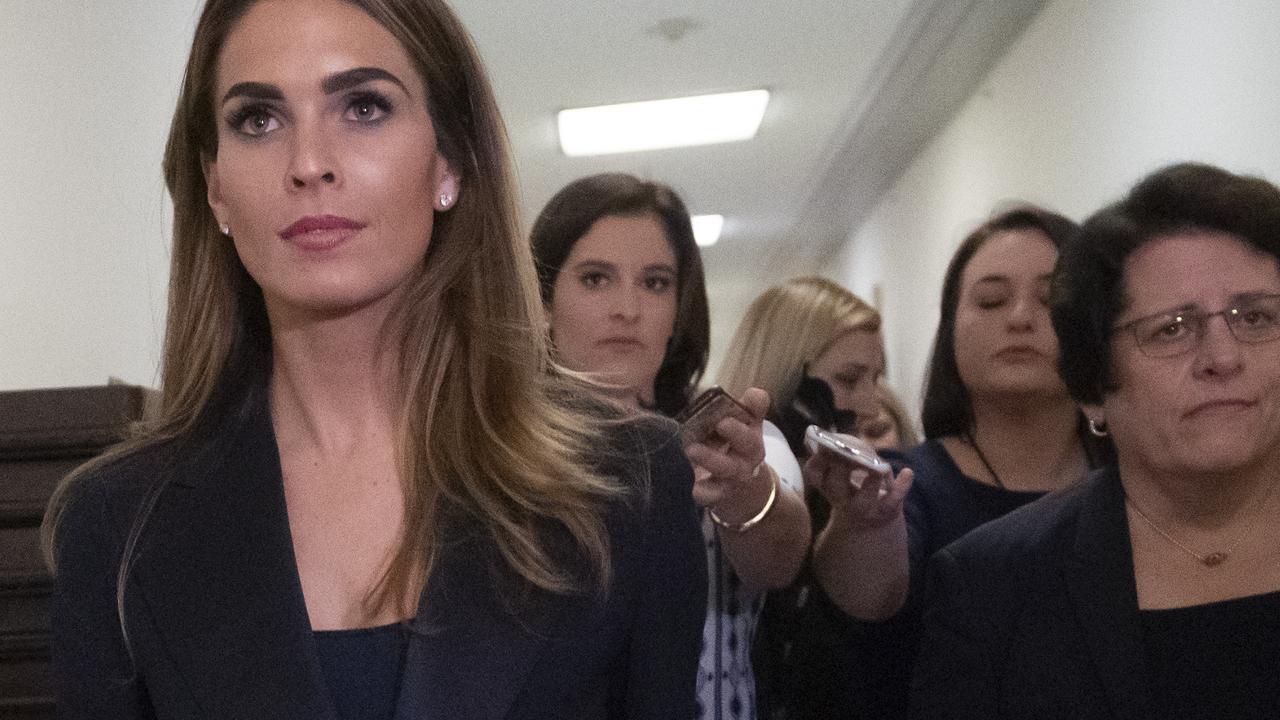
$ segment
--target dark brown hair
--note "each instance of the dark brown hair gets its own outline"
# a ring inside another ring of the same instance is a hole
[[[1063,248],[1054,280],[1051,315],[1059,341],[1059,370],[1072,397],[1082,404],[1098,404],[1114,385],[1111,369],[1112,324],[1129,303],[1125,294],[1124,265],[1133,252],[1153,238],[1184,232],[1215,231],[1227,233],[1280,262],[1280,189],[1264,179],[1234,174],[1214,166],[1186,163],[1160,169],[1139,182],[1123,200],[1100,211],[1088,219],[1074,239]]]
[[[1077,228],[1076,223],[1061,215],[1032,205],[1022,205],[998,214],[974,230],[963,240],[950,261],[944,277],[939,321],[929,365],[921,417],[926,438],[931,439],[972,432],[974,420],[971,397],[960,375],[955,354],[955,325],[961,290],[963,272],[978,250],[996,234],[1014,230],[1037,230],[1044,234],[1055,247],[1061,249],[1068,238]]]
[[[674,328],[663,362],[655,379],[654,395],[656,410],[669,417],[677,414],[688,402],[706,368],[709,349],[709,314],[701,256],[695,241],[689,214],[680,197],[667,185],[620,173],[604,173],[581,178],[564,187],[546,205],[535,222],[531,234],[531,243],[537,267],[543,304],[550,305],[557,276],[575,244],[603,217],[653,215],[659,219],[676,258],[677,270],[677,302]]]

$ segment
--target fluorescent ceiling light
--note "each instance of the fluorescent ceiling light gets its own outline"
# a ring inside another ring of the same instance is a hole
[[[727,142],[750,139],[757,133],[769,99],[768,90],[757,90],[562,110],[558,116],[560,139],[563,152],[569,156],[598,155]]]
[[[691,218],[696,244],[701,247],[708,247],[715,244],[719,238],[723,227],[724,219],[723,215],[696,215]]]

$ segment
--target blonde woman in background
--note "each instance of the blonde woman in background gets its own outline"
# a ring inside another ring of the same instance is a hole
[[[751,386],[767,390],[774,401],[767,417],[781,429],[799,458],[808,455],[803,444],[804,429],[812,424],[853,434],[861,421],[880,414],[877,393],[885,366],[879,314],[874,308],[835,282],[819,277],[795,278],[760,295],[749,307],[730,344],[717,381],[732,393]],[[763,718],[836,717],[853,712],[845,707],[853,669],[843,639],[848,624],[822,591],[823,576],[830,568],[809,564],[791,587],[769,594],[756,638],[755,666]],[[825,475],[811,462],[804,468],[816,548],[847,533],[850,526],[886,521],[899,513],[912,477],[908,470],[891,480],[883,497],[871,491],[857,496],[812,482]]]

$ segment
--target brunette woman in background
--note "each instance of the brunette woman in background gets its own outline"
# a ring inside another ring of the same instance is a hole
[[[688,404],[706,365],[709,334],[705,281],[686,206],[669,186],[612,172],[579,179],[558,192],[540,214],[531,233],[555,356],[567,367],[595,378],[600,390],[633,409],[675,416]],[[702,527],[708,567],[708,596],[697,687],[699,719],[756,718],[756,696],[750,650],[764,590],[784,586],[796,576],[808,545],[809,525],[802,498],[800,468],[778,429],[764,420],[770,397],[759,389],[734,388],[751,417],[722,419],[716,431],[724,443],[693,443],[685,448],[697,471],[692,497],[705,511]]]
[[[885,523],[852,521],[845,532],[814,552],[828,596],[853,620],[855,655],[874,677],[861,698],[850,698],[864,716],[893,718],[905,716],[910,675],[918,643],[925,563],[933,553],[976,527],[1081,479],[1106,452],[1106,442],[1092,435],[1056,370],[1058,345],[1049,316],[1050,280],[1060,248],[1077,226],[1061,216],[1029,205],[1003,212],[973,231],[959,246],[945,274],[939,324],[931,360],[922,415],[926,441],[906,454],[905,463],[915,471],[915,481],[902,511]],[[846,483],[825,483],[834,506],[858,494]]]

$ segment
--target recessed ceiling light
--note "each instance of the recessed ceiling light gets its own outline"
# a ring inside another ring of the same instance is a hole
[[[576,157],[718,143],[750,139],[756,135],[769,100],[769,91],[761,89],[737,92],[563,110],[557,115],[561,145],[565,155]]]
[[[713,214],[711,215],[696,215],[691,218],[696,244],[701,247],[708,247],[715,244],[719,238],[723,227],[724,219],[723,215]]]

